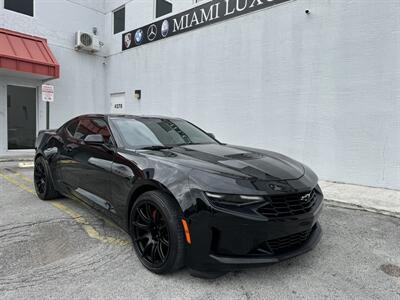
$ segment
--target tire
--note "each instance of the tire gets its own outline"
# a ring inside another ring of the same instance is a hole
[[[40,199],[45,200],[50,200],[58,198],[61,195],[55,190],[50,171],[47,161],[43,157],[39,156],[35,161],[34,172],[34,184],[37,195]]]
[[[181,221],[183,217],[181,210],[175,199],[168,194],[157,191],[149,191],[138,197],[133,206],[130,213],[130,234],[132,238],[135,251],[142,264],[149,270],[158,274],[164,274],[173,272],[183,267],[184,263],[185,243],[183,228]],[[165,242],[168,235],[168,243]]]

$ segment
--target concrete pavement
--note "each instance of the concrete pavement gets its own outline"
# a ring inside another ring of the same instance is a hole
[[[112,223],[78,201],[63,199],[52,201],[41,201],[34,195],[32,183],[32,168],[19,168],[11,163],[2,163],[0,169],[0,201],[0,299],[177,299],[386,299],[400,299],[400,219],[375,213],[346,209],[334,206],[328,201],[320,219],[324,233],[320,244],[312,251],[302,256],[271,266],[230,273],[215,280],[204,280],[191,277],[186,269],[166,276],[157,276],[144,269],[135,255],[128,235]]]

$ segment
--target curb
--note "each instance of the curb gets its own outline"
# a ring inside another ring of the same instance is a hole
[[[400,191],[385,188],[381,188],[334,182],[330,181],[320,181],[320,185],[324,194],[327,204],[343,207],[351,209],[355,209],[367,211],[395,217],[400,217]]]
[[[0,163],[7,162],[32,162],[33,164],[33,158],[31,157],[28,157],[24,158],[0,158]]]
[[[378,209],[371,207],[363,206],[355,204],[349,203],[347,203],[340,201],[325,198],[324,200],[326,205],[330,207],[337,207],[347,209],[362,211],[369,212],[400,219],[400,213],[398,213],[386,210]]]

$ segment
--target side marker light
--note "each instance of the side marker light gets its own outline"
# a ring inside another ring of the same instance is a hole
[[[191,244],[191,238],[188,225],[186,220],[184,219],[182,219],[182,223],[185,235],[186,241],[189,244]]]

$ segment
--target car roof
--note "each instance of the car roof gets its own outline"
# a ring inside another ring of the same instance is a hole
[[[175,119],[175,120],[180,119],[182,118],[166,116],[158,115],[139,115],[121,114],[84,114],[86,115],[81,115],[75,118],[83,118],[87,117],[96,118],[131,118],[135,119],[146,118],[152,119],[150,118],[159,119]]]

